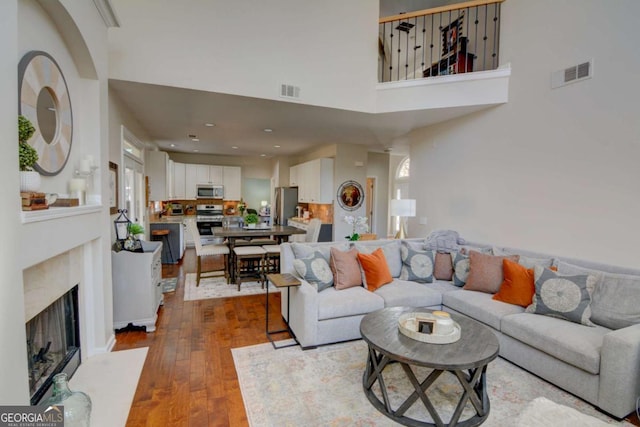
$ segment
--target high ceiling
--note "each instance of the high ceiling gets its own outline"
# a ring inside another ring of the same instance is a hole
[[[394,140],[415,129],[463,115],[486,107],[465,107],[441,109],[429,111],[411,111],[398,113],[372,114],[232,95],[115,80],[110,80],[109,84],[119,98],[136,118],[162,150],[169,151],[237,156],[258,156],[269,157],[294,155],[319,145],[346,143],[367,145],[370,151],[391,151],[396,154],[404,154],[408,152],[406,144]],[[189,135],[194,135],[200,141],[193,141]],[[206,123],[215,124],[209,128]]]
[[[110,79],[109,84],[116,95],[130,111],[160,149],[168,151],[236,156],[258,156],[269,157],[295,155],[320,145],[346,143],[367,145],[370,151],[389,151],[395,154],[408,154],[408,147],[401,137],[412,130],[463,115],[487,107],[464,107],[422,111],[412,111],[397,113],[373,114],[335,109],[282,101],[270,100]],[[380,0],[380,15],[384,16],[443,5],[456,2],[452,0]]]

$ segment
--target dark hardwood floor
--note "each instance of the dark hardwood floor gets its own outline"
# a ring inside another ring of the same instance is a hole
[[[244,426],[248,425],[231,352],[232,348],[268,342],[265,333],[265,295],[195,301],[184,301],[184,279],[186,274],[196,271],[196,258],[194,249],[188,249],[179,265],[163,265],[163,277],[179,277],[176,292],[165,294],[165,304],[160,308],[156,331],[152,333],[138,332],[117,332],[115,351],[143,347],[150,347],[128,418],[127,427],[148,426],[191,426],[195,427],[212,426]],[[280,316],[280,294],[270,294],[270,328],[283,329],[284,324]],[[204,268],[221,268],[222,257],[210,257],[205,261]],[[634,414],[626,420],[640,427],[638,418]]]
[[[233,348],[268,342],[265,333],[265,295],[194,301],[184,301],[184,279],[186,274],[196,271],[196,258],[194,249],[188,249],[179,265],[163,265],[163,277],[178,277],[177,288],[175,292],[165,294],[165,301],[159,312],[156,331],[152,333],[138,332],[117,332],[115,351],[143,347],[150,347],[129,415],[127,426],[243,426],[248,425],[231,352]],[[280,316],[280,294],[269,294],[270,328],[281,328],[285,326]],[[221,265],[222,258],[208,257],[203,268],[215,268]]]

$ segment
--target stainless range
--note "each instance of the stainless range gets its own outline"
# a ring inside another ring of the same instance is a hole
[[[202,244],[220,243],[221,239],[213,236],[212,227],[221,227],[224,219],[223,210],[223,205],[219,204],[200,204],[196,206],[196,219],[198,230],[201,236],[201,240]]]

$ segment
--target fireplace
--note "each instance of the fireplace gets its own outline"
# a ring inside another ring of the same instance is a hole
[[[78,285],[76,285],[26,323],[27,351],[29,374],[29,384],[31,400],[31,405],[36,405],[50,396],[52,391],[52,378],[56,373],[64,372],[71,376],[80,364],[80,339],[78,301]]]

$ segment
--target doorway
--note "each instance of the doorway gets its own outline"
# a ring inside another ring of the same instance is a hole
[[[144,146],[136,137],[123,126],[122,129],[122,154],[124,166],[122,180],[123,184],[124,206],[127,210],[127,215],[131,220],[140,224],[143,228],[147,229],[146,224],[144,169]]]
[[[366,208],[366,214],[370,233],[377,234],[374,219],[375,221],[375,193],[376,177],[367,177],[366,182],[365,194]]]

